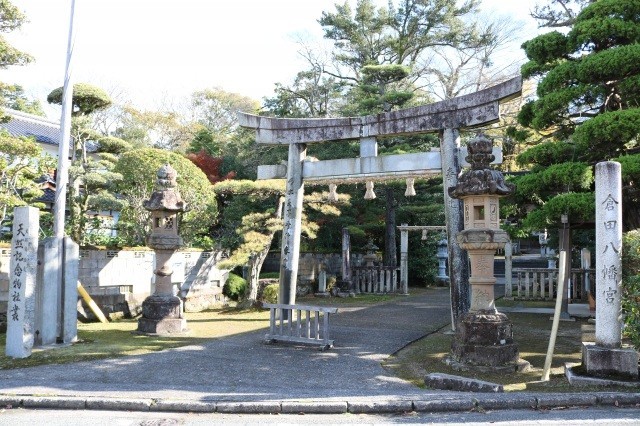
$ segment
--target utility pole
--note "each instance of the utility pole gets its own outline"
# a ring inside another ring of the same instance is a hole
[[[72,95],[73,90],[72,71],[72,61],[75,42],[74,20],[75,10],[75,0],[71,0],[69,28],[65,74],[63,87],[62,110],[60,124],[60,140],[58,152],[58,164],[56,180],[56,196],[54,206],[54,236],[60,239],[64,237],[67,185],[68,183],[69,163],[70,135],[71,131]]]

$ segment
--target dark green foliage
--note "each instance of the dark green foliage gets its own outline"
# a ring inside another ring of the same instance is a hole
[[[523,43],[522,48],[524,49],[527,56],[533,63],[540,64],[550,63],[567,56],[567,41],[566,36],[556,31],[549,32]],[[534,75],[533,73],[527,74],[523,73],[523,78],[528,78]]]
[[[259,276],[260,279],[278,279],[280,274],[278,273],[280,272],[261,272]]]
[[[242,300],[246,292],[247,288],[247,281],[243,278],[233,273],[229,273],[229,277],[223,287],[223,294],[232,300],[237,301]]]
[[[116,154],[121,154],[127,151],[132,149],[132,145],[122,139],[110,136],[102,137],[98,139],[100,153],[101,152]]]
[[[637,43],[640,39],[640,29],[637,24],[640,14],[640,4],[634,0],[600,0],[593,3],[579,14],[573,27],[568,37],[574,47],[587,47],[606,48],[618,45]]]
[[[622,177],[623,181],[628,182],[632,182],[634,183],[640,181],[640,154],[634,154],[632,155],[627,155],[615,158],[614,161],[620,162],[622,169]]]
[[[593,213],[593,164],[618,157],[623,158],[624,229],[633,229],[640,225],[639,204],[635,174],[636,160],[624,156],[637,147],[640,130],[640,4],[637,0],[601,0],[594,2],[577,0],[575,5],[585,8],[577,14],[572,7],[561,12],[550,7],[535,10],[549,23],[563,23],[572,26],[566,36],[558,32],[547,33],[527,42],[523,46],[530,61],[522,69],[523,77],[541,77],[537,90],[538,98],[524,105],[518,116],[518,122],[540,132],[547,140],[519,155],[518,164],[531,166],[531,175],[515,179],[518,189],[515,197],[520,204],[528,203],[538,205],[538,209],[529,214],[523,225],[539,229],[558,222],[561,214],[568,211],[571,222],[591,221]]]
[[[607,160],[624,153],[626,149],[625,144],[637,138],[640,133],[640,108],[633,109],[614,111],[603,114],[593,118],[587,121],[577,128],[573,136],[575,142],[582,158],[594,161]]]
[[[201,128],[196,134],[190,144],[187,152],[193,153],[197,153],[203,150],[208,154],[214,157],[218,157],[221,153],[221,149],[218,143],[215,141],[213,133],[207,128]]]
[[[622,261],[622,271],[623,275],[622,286],[622,309],[625,324],[624,331],[625,337],[629,338],[636,349],[640,349],[640,231],[634,230],[623,235]]]
[[[545,141],[529,148],[525,151],[517,156],[517,163],[524,166],[531,164],[537,164],[545,167],[556,163],[560,159],[574,159],[578,157],[578,153],[576,151],[575,145],[562,141]]]
[[[568,136],[587,118],[616,111],[638,108],[639,97],[634,85],[624,84],[624,80],[635,79],[640,73],[640,18],[638,2],[633,0],[601,0],[590,4],[576,17],[574,25],[566,37],[556,32],[541,35],[523,45],[530,62],[521,69],[525,77],[544,76],[538,87],[539,99],[528,105],[519,117],[520,123],[538,130],[551,130],[557,135]],[[583,147],[598,152],[605,143],[598,139],[592,140]],[[624,145],[630,138],[616,142]],[[600,146],[591,147],[599,142]]]
[[[557,195],[550,199],[543,205],[531,212],[523,221],[523,226],[528,229],[537,230],[559,226],[561,215],[567,212],[570,223],[577,223],[592,222],[595,215],[595,198],[594,193],[590,192],[577,193],[575,192],[569,192]]]
[[[97,110],[103,109],[109,106],[112,102],[109,96],[104,90],[92,85],[83,83],[74,84],[72,98],[73,110],[72,115],[84,115],[89,114]],[[47,98],[48,103],[62,105],[63,87],[60,87],[50,92]]]

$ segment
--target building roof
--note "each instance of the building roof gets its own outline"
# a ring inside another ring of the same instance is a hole
[[[43,188],[43,195],[39,198],[36,200],[40,202],[54,204],[55,202],[56,191],[55,188],[51,189],[53,188],[45,187],[47,188]]]
[[[0,128],[4,128],[13,136],[20,137],[18,136],[34,137],[37,142],[56,146],[59,145],[60,135],[60,126],[59,122],[53,121],[39,116],[5,108],[4,113],[12,118],[6,123],[0,123]]]

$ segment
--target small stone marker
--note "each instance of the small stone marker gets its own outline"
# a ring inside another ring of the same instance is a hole
[[[10,274],[7,318],[6,355],[15,358],[24,358],[30,356],[34,342],[34,333],[36,294],[37,256],[39,221],[39,209],[31,207],[18,207],[14,209],[13,234],[11,249]]]
[[[318,292],[321,293],[326,293],[326,283],[327,277],[326,272],[323,268],[319,273],[319,279],[318,277],[319,283]]]

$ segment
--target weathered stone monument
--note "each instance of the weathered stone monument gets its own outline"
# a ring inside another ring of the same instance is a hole
[[[466,160],[471,164],[471,169],[466,171],[459,177],[457,185],[448,189],[450,197],[463,200],[464,216],[464,230],[458,234],[456,240],[461,247],[468,251],[471,265],[471,273],[469,280],[471,295],[471,305],[468,313],[463,314],[458,320],[451,355],[448,361],[455,368],[465,369],[478,367],[499,370],[523,370],[529,363],[519,361],[519,351],[513,339],[512,325],[506,315],[496,310],[494,300],[494,256],[497,249],[503,248],[509,239],[507,233],[499,228],[499,198],[510,194],[516,189],[513,185],[506,182],[501,172],[490,168],[490,164],[493,159],[492,148],[492,141],[483,135],[479,135],[468,144],[469,155]]]
[[[177,173],[168,163],[158,170],[155,190],[148,201],[144,201],[144,208],[151,212],[152,230],[147,240],[147,245],[155,250],[156,266],[155,290],[154,294],[146,298],[142,305],[143,314],[138,323],[138,332],[148,334],[168,334],[186,332],[186,321],[183,316],[181,299],[174,294],[170,259],[174,252],[183,245],[183,240],[178,234],[177,213],[184,211],[185,205],[177,189]]]
[[[78,245],[69,238],[48,237],[39,243],[38,239],[39,223],[39,209],[31,207],[16,207],[13,213],[13,235],[11,251],[6,355],[21,358],[30,356],[33,347],[54,347],[58,343],[66,344],[75,342],[77,338],[77,293],[78,271]],[[61,249],[64,256],[57,256]],[[64,264],[58,264],[61,258]],[[58,274],[62,275],[59,281]]]
[[[18,358],[24,358],[30,356],[34,345],[35,335],[36,295],[37,258],[39,222],[39,209],[31,207],[17,207],[14,211],[14,221],[11,249],[9,293],[7,320],[6,347],[5,351],[7,356]]]
[[[583,342],[582,361],[584,370],[592,377],[638,379],[638,353],[633,347],[622,347],[621,342],[622,325],[621,320],[621,291],[622,273],[621,269],[622,231],[622,197],[621,166],[618,162],[606,161],[597,164],[595,175],[596,197],[596,316],[595,343]]]
[[[288,166],[262,166],[258,168],[258,179],[286,178],[286,203],[282,244],[279,303],[295,304],[297,269],[304,183],[335,185],[345,183],[365,183],[371,192],[373,181],[405,179],[442,174],[445,188],[455,186],[461,169],[460,129],[471,128],[490,124],[499,121],[500,102],[515,98],[521,95],[522,81],[519,77],[475,93],[427,105],[362,117],[315,119],[281,119],[238,113],[239,125],[256,130],[256,143],[289,145]],[[461,280],[468,275],[467,256],[452,239],[462,228],[462,211],[459,201],[451,198],[445,190],[445,215],[447,227],[452,308],[454,318],[468,310],[469,302],[468,288]],[[441,142],[441,152],[377,156],[377,138],[396,135],[424,134],[424,133],[439,133]],[[354,139],[360,140],[360,157],[356,158],[305,162],[307,144]]]

